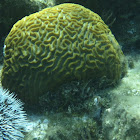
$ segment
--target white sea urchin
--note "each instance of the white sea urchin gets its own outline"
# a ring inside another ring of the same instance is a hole
[[[20,100],[16,99],[15,94],[11,93],[10,95],[9,92],[4,90],[0,87],[0,139],[2,138],[4,140],[22,140],[24,138],[24,134],[23,133],[27,123],[26,114],[23,110],[22,102]]]

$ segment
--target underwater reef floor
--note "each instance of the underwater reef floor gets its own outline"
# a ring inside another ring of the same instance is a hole
[[[70,112],[71,111],[65,112],[60,112],[55,113],[53,112],[49,112],[45,110],[41,113],[36,113],[26,110],[27,112],[29,122],[27,128],[25,135],[25,140],[35,140],[33,139],[42,140],[90,140],[94,139],[99,140],[139,140],[140,138],[140,79],[140,55],[132,54],[127,56],[128,64],[128,73],[121,81],[118,85],[112,88],[103,89],[99,91],[98,97],[101,95],[102,100],[105,100],[102,111],[100,110],[100,106],[96,101],[96,97],[93,101],[94,106],[93,107],[93,112],[86,112],[78,115]],[[95,110],[95,106],[97,107]]]
[[[49,113],[46,111],[45,113],[36,115],[34,114],[28,116],[30,121],[28,129],[29,133],[25,136],[25,140],[31,140],[35,139],[42,140],[68,140],[72,139],[81,140],[90,140],[94,139],[99,140],[139,140],[140,138],[140,81],[140,55],[132,55],[127,57],[129,63],[129,67],[127,75],[123,78],[119,85],[113,88],[110,88],[100,91],[101,94],[104,94],[105,98],[104,99],[108,105],[105,105],[99,117],[95,118],[94,114],[90,113],[79,115],[71,115],[69,112],[67,115],[64,113]],[[99,112],[99,109],[95,110]],[[95,99],[93,102],[95,103]]]

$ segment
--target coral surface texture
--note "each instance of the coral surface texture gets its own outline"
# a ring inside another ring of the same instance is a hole
[[[110,83],[117,83],[120,79],[122,75],[124,67],[124,56],[120,47],[118,43],[108,27],[100,17],[100,16],[86,8],[80,5],[67,3],[68,4],[63,4],[49,8],[43,10],[25,17],[17,22],[13,27],[7,37],[5,41],[4,54],[4,66],[2,72],[2,86],[12,92],[14,92],[24,101],[29,103],[33,103],[37,102],[39,97],[47,91],[51,90],[68,81],[71,81],[76,79],[81,80],[87,80],[92,79],[97,80],[106,77]]]

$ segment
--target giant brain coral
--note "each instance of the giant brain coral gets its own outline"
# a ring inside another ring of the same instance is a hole
[[[5,41],[4,53],[5,55],[4,60],[4,64],[2,72],[2,86],[12,92],[15,92],[23,101],[33,103],[37,102],[39,96],[43,95],[47,91],[57,87],[67,81],[76,80],[74,79],[83,80],[87,80],[91,78],[95,80],[105,77],[112,83],[119,81],[123,72],[123,54],[118,43],[112,34],[109,28],[97,14],[87,9],[82,6],[75,4],[70,4],[62,4],[51,8],[47,8],[39,12],[23,18],[14,25],[10,32]]]

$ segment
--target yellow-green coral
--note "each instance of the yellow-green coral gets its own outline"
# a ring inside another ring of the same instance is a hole
[[[112,34],[109,28],[97,14],[77,4],[62,4],[51,8],[47,8],[39,12],[23,18],[14,25],[10,32],[5,41],[5,49],[4,66],[2,72],[2,86],[17,94],[23,100],[30,103],[36,103],[39,97],[47,91],[57,87],[67,81],[76,80],[74,79],[83,80],[87,80],[91,78],[95,80],[105,77],[112,83],[119,81],[122,73],[123,59],[123,54],[118,43]]]

